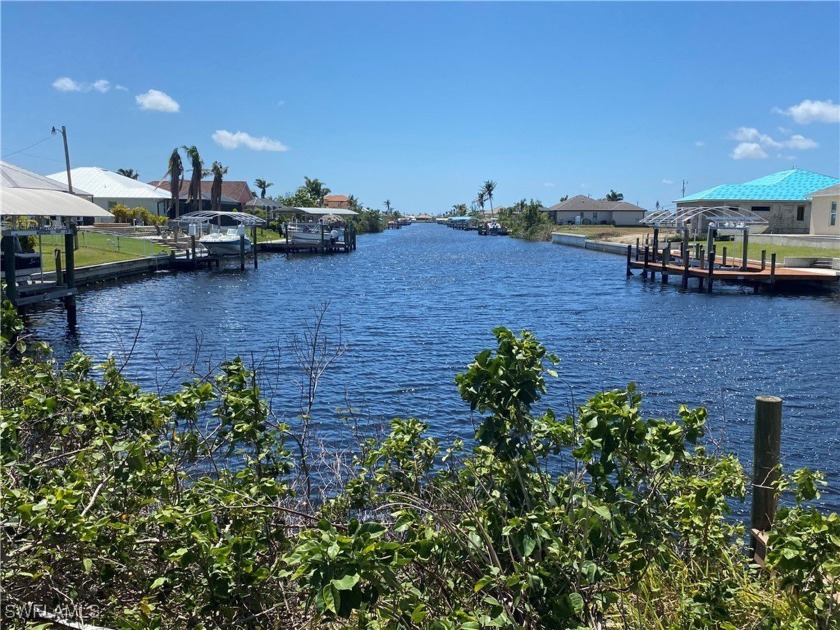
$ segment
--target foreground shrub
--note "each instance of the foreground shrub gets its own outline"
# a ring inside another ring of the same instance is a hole
[[[113,358],[96,368],[82,355],[59,367],[46,354],[12,357],[21,332],[4,310],[0,452],[2,458],[3,618],[10,626],[49,622],[54,616],[121,628],[344,627],[392,628],[749,627],[826,627],[838,620],[833,598],[840,554],[837,515],[825,516],[801,504],[781,512],[770,541],[773,576],[752,571],[740,544],[744,528],[729,517],[729,504],[745,497],[745,477],[735,457],[710,454],[704,444],[705,410],[680,407],[675,419],[643,418],[635,388],[598,394],[570,416],[560,419],[550,410],[534,413],[556,360],[531,334],[497,329],[498,349],[480,353],[456,383],[480,421],[471,450],[458,441],[446,448],[425,434],[426,425],[414,419],[395,419],[385,440],[364,442],[350,475],[341,479],[342,490],[314,509],[289,486],[295,461],[284,446],[289,427],[273,422],[253,374],[238,358],[222,365],[217,375],[188,382],[168,397],[146,393],[125,379]],[[800,471],[793,480],[803,501],[815,497],[819,477]]]

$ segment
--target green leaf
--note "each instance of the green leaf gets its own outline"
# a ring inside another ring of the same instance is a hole
[[[154,580],[150,587],[150,590],[155,590],[159,588],[169,581],[167,577],[159,577]]]
[[[346,575],[340,579],[332,579],[331,583],[335,588],[335,589],[340,591],[345,590],[350,590],[358,583],[360,579],[360,575],[357,573],[350,575]]]
[[[84,558],[82,562],[85,572],[88,573],[91,571],[92,567],[92,560],[89,558]]]
[[[584,601],[582,597],[579,593],[571,593],[569,596],[569,600],[576,614],[582,613],[584,606]]]
[[[330,583],[323,588],[321,593],[325,609],[337,614],[337,610],[339,599],[338,593]]]

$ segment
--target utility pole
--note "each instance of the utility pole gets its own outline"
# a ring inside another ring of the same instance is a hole
[[[73,194],[72,182],[71,178],[69,154],[68,144],[66,130],[66,126],[61,126],[60,133],[62,134],[64,147],[67,177],[68,187],[69,193]],[[56,127],[52,127],[52,133],[53,135],[59,132]]]

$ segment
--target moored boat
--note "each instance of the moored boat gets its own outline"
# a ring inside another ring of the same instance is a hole
[[[240,236],[244,236],[244,240],[245,254],[251,251],[251,241],[246,235],[240,235],[238,228],[231,228],[223,232],[218,232],[207,234],[199,239],[199,243],[207,249],[208,253],[215,256],[238,255],[240,252]]]

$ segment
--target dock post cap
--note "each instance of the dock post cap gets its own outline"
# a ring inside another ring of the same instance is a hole
[[[783,402],[783,399],[777,396],[771,395],[759,395],[755,397],[756,402],[777,403]]]

